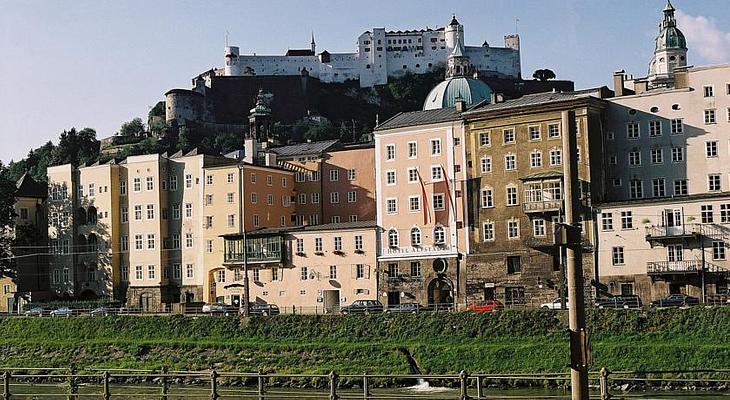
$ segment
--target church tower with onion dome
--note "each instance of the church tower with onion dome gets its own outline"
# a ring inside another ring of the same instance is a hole
[[[683,67],[687,65],[687,43],[684,35],[677,27],[677,23],[674,15],[675,9],[669,0],[668,0],[663,12],[663,19],[659,25],[659,32],[655,42],[655,50],[649,65],[648,78],[649,82],[654,86],[670,85],[672,83],[675,69],[679,67]]]

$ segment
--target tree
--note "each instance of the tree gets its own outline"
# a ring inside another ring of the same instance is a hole
[[[96,139],[96,131],[90,128],[85,128],[77,132],[75,128],[71,128],[69,131],[65,131],[61,133],[58,146],[53,150],[52,165],[58,165],[67,164],[80,165],[97,159],[99,155],[99,143]]]
[[[12,257],[12,250],[15,215],[14,206],[16,186],[14,180],[8,179],[9,171],[0,161],[0,276],[14,276],[14,263]]]
[[[137,117],[130,121],[123,123],[121,126],[119,133],[120,136],[141,136],[145,131],[145,126],[141,118]]]
[[[534,78],[540,81],[546,81],[551,79],[555,79],[556,77],[555,73],[552,70],[548,69],[537,69],[533,74],[533,78]]]

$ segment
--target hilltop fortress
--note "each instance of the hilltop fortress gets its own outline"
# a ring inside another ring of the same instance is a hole
[[[408,72],[420,74],[445,65],[449,55],[459,44],[463,47],[475,70],[487,77],[520,79],[520,42],[518,34],[504,36],[504,47],[491,47],[485,40],[481,46],[464,46],[464,27],[454,16],[448,26],[432,29],[397,31],[387,31],[383,27],[362,33],[357,39],[357,50],[352,53],[332,53],[326,50],[318,53],[313,34],[310,49],[289,49],[285,55],[242,55],[238,46],[225,46],[225,67],[211,71],[216,75],[233,76],[258,75],[268,76],[277,75],[291,76],[310,75],[325,83],[358,80],[361,88],[387,84],[390,77],[396,77]]]

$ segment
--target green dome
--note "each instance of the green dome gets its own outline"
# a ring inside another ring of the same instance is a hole
[[[430,91],[424,103],[423,109],[428,110],[452,107],[455,105],[457,98],[463,99],[468,104],[475,104],[491,98],[492,90],[487,84],[478,79],[466,77],[453,77],[440,83]]]
[[[656,40],[656,50],[658,51],[668,49],[687,49],[686,39],[682,32],[677,28],[673,26],[669,26],[661,31],[659,35]]]

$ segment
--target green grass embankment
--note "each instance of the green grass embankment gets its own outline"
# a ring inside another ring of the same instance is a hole
[[[254,371],[260,370],[283,373],[324,373],[333,369],[341,373],[410,373],[409,365],[399,349],[404,346],[413,356],[424,373],[453,373],[463,369],[474,372],[565,372],[568,358],[567,336],[564,315],[547,311],[504,311],[490,314],[459,313],[447,314],[340,316],[280,316],[268,318],[255,318],[242,322],[232,317],[141,316],[57,318],[10,318],[0,321],[0,367],[59,367],[156,368],[165,365],[171,368],[188,370],[214,368],[223,370]],[[592,333],[594,368],[606,367],[612,370],[654,370],[730,368],[730,308],[705,309],[697,307],[685,310],[654,310],[649,312],[601,310],[588,312],[588,323]]]

